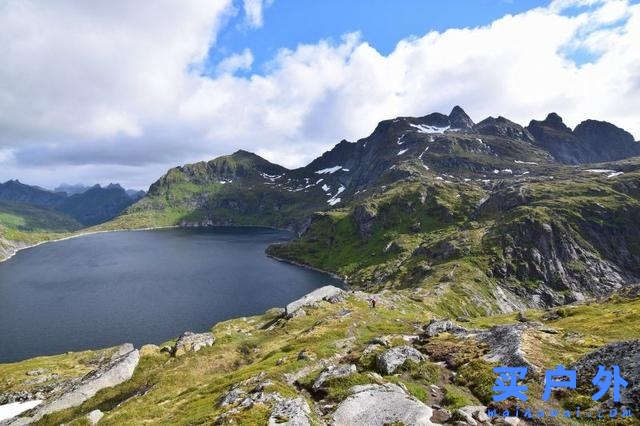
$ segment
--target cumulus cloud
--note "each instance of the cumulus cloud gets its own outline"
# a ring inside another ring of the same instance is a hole
[[[249,26],[254,28],[258,28],[263,26],[263,13],[264,9],[272,4],[274,0],[243,0],[243,4],[244,10],[246,17],[246,22]]]
[[[247,47],[242,53],[238,54],[234,54],[227,57],[220,62],[216,67],[216,74],[233,74],[239,70],[250,70],[254,59],[252,53]]]
[[[503,17],[485,26],[434,32],[400,41],[392,52],[383,56],[357,33],[344,35],[338,42],[325,41],[281,50],[268,64],[266,74],[234,75],[237,70],[251,70],[253,59],[250,49],[221,61],[212,77],[198,72],[210,46],[233,8],[230,0],[204,0],[149,2],[112,1],[107,5],[60,0],[45,3],[23,0],[10,0],[0,8],[0,58],[0,179],[16,177],[44,185],[61,181],[120,181],[130,186],[145,187],[167,168],[185,162],[207,159],[242,148],[258,152],[270,160],[290,167],[302,165],[343,138],[354,140],[369,134],[379,120],[401,115],[422,115],[434,111],[448,112],[453,105],[460,103],[475,120],[499,113],[524,124],[551,111],[559,112],[571,126],[588,117],[608,120],[640,136],[640,7],[623,0],[556,0],[548,7]],[[244,2],[245,13],[257,27],[262,24],[262,8],[270,2]],[[594,60],[577,64],[571,59],[576,51],[586,51]],[[567,12],[577,6],[578,13]]]

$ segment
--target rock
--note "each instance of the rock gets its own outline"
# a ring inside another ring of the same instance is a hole
[[[376,364],[378,371],[385,375],[393,374],[394,371],[408,360],[419,362],[425,359],[424,355],[414,348],[410,346],[398,346],[390,349],[380,354],[376,358]]]
[[[480,333],[476,336],[478,340],[487,344],[490,350],[483,358],[490,362],[505,366],[527,366],[531,374],[538,374],[539,368],[528,361],[525,356],[522,345],[523,333],[530,328],[539,328],[538,324],[534,323],[519,323],[513,324],[494,326],[488,332]]]
[[[445,332],[450,332],[454,334],[468,333],[468,331],[462,327],[457,326],[449,320],[444,320],[432,319],[429,323],[425,328],[425,335],[430,338],[438,335]]]
[[[173,354],[176,356],[180,356],[187,352],[196,352],[204,347],[212,346],[214,342],[214,338],[211,332],[199,333],[195,333],[187,331],[178,339],[173,349]]]
[[[70,390],[64,393],[59,397],[51,401],[44,403],[37,407],[31,417],[21,417],[8,424],[15,425],[29,424],[35,422],[47,414],[77,406],[92,397],[99,391],[106,388],[112,387],[129,380],[132,376],[140,358],[138,350],[134,349],[133,344],[127,343],[116,348],[115,352],[108,361],[83,377],[81,381]]]
[[[284,399],[276,403],[269,418],[268,425],[271,426],[281,425],[292,426],[306,426],[310,425],[309,417],[310,409],[307,403],[303,398],[300,397],[295,399]]]
[[[147,345],[142,346],[139,351],[140,353],[140,357],[142,357],[154,355],[158,354],[160,352],[160,348],[156,345],[151,344],[147,344]]]
[[[351,390],[351,395],[341,402],[337,407],[332,417],[332,425],[337,426],[365,425],[380,426],[388,424],[402,424],[418,426],[426,426],[435,425],[431,421],[433,410],[429,407],[406,393],[399,386],[391,384],[373,385],[354,386]]]
[[[496,420],[495,425],[510,426],[517,426],[521,424],[520,419],[516,417],[506,417],[504,418],[500,418]]]
[[[352,364],[344,365],[333,366],[329,367],[322,371],[318,377],[315,381],[312,387],[313,391],[318,391],[327,380],[333,378],[341,377],[345,377],[350,375],[356,373],[356,366]]]
[[[96,409],[87,414],[86,417],[89,423],[93,425],[96,425],[101,419],[104,415],[104,414],[101,410]]]
[[[456,417],[464,419],[468,424],[475,425],[491,421],[489,417],[486,413],[487,407],[485,406],[464,406],[456,411]]]
[[[452,417],[452,415],[450,411],[446,409],[443,408],[434,409],[434,410],[433,414],[430,420],[434,423],[440,424],[448,422]]]
[[[636,411],[640,409],[640,383],[637,379],[640,375],[640,340],[633,341],[612,343],[602,347],[586,355],[573,364],[570,368],[577,369],[578,383],[582,385],[592,386],[591,381],[595,376],[598,370],[598,366],[602,365],[609,369],[616,364],[620,369],[620,374],[628,383],[627,388],[621,388],[620,393],[620,402]]]
[[[301,308],[315,303],[319,301],[328,299],[333,297],[339,294],[343,291],[339,288],[331,285],[328,285],[315,290],[299,299],[296,300],[290,303],[286,306],[285,311],[286,316],[290,318],[295,312]]]

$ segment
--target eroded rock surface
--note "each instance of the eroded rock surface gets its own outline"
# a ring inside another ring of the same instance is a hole
[[[212,346],[214,342],[214,338],[211,332],[199,333],[195,333],[187,331],[178,339],[173,349],[173,355],[178,356],[188,352],[195,352],[203,348],[203,347]]]
[[[26,417],[20,417],[6,423],[13,425],[21,425],[33,423],[47,414],[77,406],[92,397],[99,391],[106,388],[112,387],[129,380],[132,376],[140,358],[138,350],[135,349],[132,344],[129,343],[119,346],[109,360],[90,373],[83,377],[81,381],[71,389],[55,399],[44,403],[36,408]]]
[[[271,413],[268,424],[270,426],[282,425],[287,426],[309,426],[310,424],[309,417],[310,409],[306,401],[300,397],[301,398],[289,399],[284,399],[276,403]]]
[[[292,317],[296,311],[305,306],[313,304],[322,300],[326,300],[335,297],[343,291],[339,288],[331,285],[329,285],[317,289],[298,299],[288,304],[285,309],[285,313],[287,317]]]
[[[430,421],[434,411],[428,406],[404,392],[399,386],[392,384],[384,385],[370,385],[354,386],[351,390],[352,394],[339,404],[332,417],[332,425],[337,426],[366,425],[381,426],[388,424],[402,424],[420,426],[436,425]]]
[[[376,358],[376,366],[381,373],[386,375],[393,374],[395,370],[408,360],[416,362],[420,362],[426,358],[423,354],[416,349],[410,346],[398,346],[390,349],[380,354]]]

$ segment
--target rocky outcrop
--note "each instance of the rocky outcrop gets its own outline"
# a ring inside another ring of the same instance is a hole
[[[201,349],[208,346],[212,346],[215,340],[211,332],[199,333],[195,333],[187,331],[177,340],[172,350],[172,354],[175,356],[179,356],[184,354],[187,352],[196,352]]]
[[[586,355],[571,366],[576,369],[579,383],[584,385],[591,386],[591,379],[595,377],[599,366],[601,365],[608,369],[615,365],[619,366],[620,370],[620,374],[628,383],[628,388],[621,388],[621,403],[630,407],[636,410],[640,409],[640,383],[638,379],[640,376],[640,340],[614,343],[604,346]]]
[[[103,389],[115,386],[128,380],[131,378],[139,361],[139,353],[131,344],[127,343],[117,348],[115,352],[108,361],[87,375],[75,386],[54,400],[45,402],[32,411],[25,417],[20,417],[8,422],[7,424],[14,425],[23,425],[32,423],[43,417],[44,415],[77,406],[92,397],[99,391]]]
[[[526,330],[539,327],[538,323],[519,323],[515,324],[493,326],[489,331],[476,334],[476,339],[488,345],[489,351],[484,357],[487,361],[505,366],[511,366],[515,367],[526,366],[533,374],[537,373],[539,369],[526,359],[523,349],[523,336]]]
[[[517,139],[523,140],[531,143],[534,139],[531,133],[520,125],[513,122],[501,116],[497,117],[499,118],[489,117],[474,126],[473,130],[480,134],[500,137],[504,138]]]
[[[442,333],[446,332],[450,332],[454,334],[465,334],[468,332],[465,328],[455,325],[452,321],[448,320],[444,320],[432,319],[427,325],[424,329],[424,333],[425,337],[429,338],[434,337]]]
[[[332,425],[337,426],[363,425],[380,426],[391,424],[402,424],[420,426],[430,426],[435,424],[430,421],[434,411],[428,406],[409,395],[399,386],[392,384],[384,385],[368,385],[356,386],[351,389],[351,395],[339,404],[332,416]]]
[[[299,397],[294,399],[284,399],[276,403],[272,411],[268,421],[268,426],[274,426],[278,425],[289,426],[309,426],[310,422],[309,418],[310,410],[309,406],[303,398]]]
[[[376,357],[376,365],[378,370],[385,375],[393,374],[397,368],[404,364],[408,360],[415,362],[422,362],[426,357],[421,352],[410,346],[399,346],[387,350]]]
[[[327,300],[340,294],[343,290],[337,287],[329,285],[317,289],[298,299],[288,304],[285,308],[285,315],[290,318],[301,308],[305,306],[311,305],[323,300]]]
[[[557,161],[567,164],[596,163],[618,160],[640,155],[640,144],[635,141],[632,135],[610,123],[602,121],[590,120],[584,121],[573,131],[564,124],[561,117],[554,113],[550,113],[545,120],[541,121],[532,120],[527,129],[534,137],[533,143],[550,152]]]
[[[466,130],[471,130],[475,124],[472,120],[460,106],[455,106],[449,115],[450,124],[451,128],[455,129]]]
[[[586,146],[593,152],[593,157],[589,158],[589,162],[594,162],[615,161],[626,158],[640,155],[640,143],[636,142],[631,134],[624,130],[608,122],[593,120],[587,120],[580,123],[573,131],[574,135]]]
[[[312,388],[315,392],[321,389],[326,381],[330,379],[342,377],[346,377],[352,374],[356,373],[356,366],[352,364],[344,365],[331,366],[323,370],[313,384]]]

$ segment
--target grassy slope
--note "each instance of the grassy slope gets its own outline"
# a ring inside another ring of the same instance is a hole
[[[100,392],[81,406],[46,417],[40,424],[84,424],[79,418],[97,407],[107,413],[101,424],[152,423],[192,424],[211,423],[229,408],[218,406],[217,402],[233,385],[262,373],[274,382],[266,389],[287,396],[302,395],[311,402],[313,397],[305,390],[319,372],[314,360],[299,360],[298,353],[303,349],[314,359],[335,358],[335,362],[351,362],[357,365],[358,373],[346,379],[334,379],[329,382],[328,401],[337,402],[346,396],[350,387],[355,384],[383,382],[403,383],[416,398],[430,403],[429,384],[436,384],[445,390],[444,405],[452,409],[464,405],[489,402],[494,377],[490,364],[480,358],[485,349],[473,340],[456,339],[446,334],[433,339],[422,348],[434,361],[445,355],[454,359],[456,378],[451,380],[451,372],[428,361],[418,365],[407,364],[396,375],[383,377],[373,376],[375,352],[367,354],[363,352],[370,338],[385,336],[394,344],[403,344],[402,335],[416,334],[416,327],[423,325],[436,315],[430,305],[414,300],[403,290],[383,295],[377,309],[371,309],[366,302],[353,296],[338,304],[320,303],[317,307],[306,309],[307,315],[287,321],[274,321],[274,313],[222,322],[211,328],[216,340],[213,346],[176,359],[157,351],[143,357],[131,381]],[[550,320],[544,311],[530,311],[526,314],[559,332],[553,335],[537,331],[527,334],[525,354],[538,366],[548,367],[560,362],[566,364],[608,342],[620,339],[640,338],[637,316],[640,311],[640,300],[615,298],[603,302],[567,307],[559,319]],[[0,388],[19,388],[27,370],[64,364],[68,370],[92,354],[83,353],[39,358],[19,363],[0,366],[0,377],[6,378]],[[271,411],[268,405],[258,403],[231,416],[229,420],[242,424],[263,424]],[[488,327],[495,324],[515,322],[515,315],[477,318],[463,326]],[[570,393],[552,396],[551,407],[568,407],[585,400],[585,395]],[[531,379],[529,406],[540,406],[538,381]],[[286,384],[284,374],[298,371],[308,366],[297,386]],[[146,394],[130,398],[142,389],[150,389]],[[265,324],[275,325],[265,330]]]
[[[0,245],[4,239],[6,243],[11,242],[21,244],[32,244],[65,236],[72,232],[81,228],[80,224],[72,218],[68,216],[57,212],[19,204],[0,202]]]

